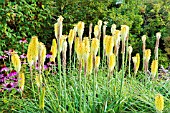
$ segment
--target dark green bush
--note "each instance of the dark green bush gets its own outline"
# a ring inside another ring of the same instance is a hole
[[[141,53],[141,43],[142,45],[141,38],[142,35],[148,35],[147,44],[147,48],[151,48],[152,52],[154,50],[155,40],[155,34],[160,31],[162,34],[162,38],[160,42],[161,53],[165,53],[163,44],[164,42],[162,39],[169,36],[170,32],[170,5],[169,0],[153,0],[144,2],[144,1],[129,0],[125,0],[122,4],[116,4],[116,0],[70,0],[54,0],[56,1],[48,0],[8,0],[1,2],[0,11],[0,34],[1,38],[0,43],[0,54],[2,54],[2,51],[11,48],[18,49],[16,50],[20,51],[20,46],[19,41],[22,37],[26,37],[29,42],[31,36],[36,35],[38,36],[40,41],[46,43],[48,49],[50,47],[51,41],[54,37],[54,33],[53,26],[57,19],[60,14],[64,17],[63,26],[64,24],[63,34],[68,34],[70,28],[73,28],[73,25],[79,21],[84,21],[86,26],[84,36],[88,36],[88,27],[91,22],[95,25],[99,19],[104,21],[108,21],[107,34],[111,34],[110,33],[111,24],[116,23],[118,30],[122,24],[127,24],[130,28],[130,43],[134,49],[134,55],[137,52]],[[168,57],[165,54],[164,57]],[[166,63],[167,62],[161,62]]]

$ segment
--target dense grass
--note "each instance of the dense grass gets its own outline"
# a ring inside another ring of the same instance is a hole
[[[156,81],[151,81],[147,79],[148,77],[142,74],[138,74],[138,78],[125,78],[124,85],[122,91],[122,95],[120,98],[118,95],[120,88],[121,71],[117,74],[118,78],[116,82],[117,82],[115,87],[115,82],[114,75],[110,80],[107,87],[107,70],[105,66],[103,69],[99,69],[97,76],[96,94],[95,105],[95,112],[108,112],[115,113],[119,112],[123,113],[130,112],[151,113],[155,113],[154,97],[157,93],[161,93],[164,97],[165,101],[165,108],[163,112],[168,113],[170,109],[170,82],[163,80]],[[59,91],[59,74],[55,74],[53,75],[46,70],[44,77],[46,87],[45,104],[44,112],[78,112],[79,108],[79,99],[80,97],[79,92],[78,69],[73,69],[73,76],[70,71],[67,71],[67,88],[66,90],[67,98],[64,97],[64,89],[63,74],[62,77],[62,96],[60,102],[58,97]],[[30,76],[29,72],[25,74],[26,80],[25,89],[23,93],[23,97],[19,97],[21,96],[13,90],[10,92],[5,92],[1,95],[1,99],[0,104],[2,112],[40,112],[39,107],[38,97],[39,95],[37,87],[35,87],[35,92],[36,98],[33,98],[33,93],[31,87],[30,80]],[[93,83],[92,79],[93,75],[87,75],[86,90],[87,91],[86,95],[82,95],[82,98],[86,98],[85,108],[84,112],[92,112],[93,104]],[[67,103],[66,110],[64,106],[65,98]],[[84,75],[82,78],[82,83],[84,82]],[[82,89],[84,92],[84,87],[82,84]],[[34,86],[36,86],[35,81],[34,82]],[[141,77],[143,79],[137,79]]]

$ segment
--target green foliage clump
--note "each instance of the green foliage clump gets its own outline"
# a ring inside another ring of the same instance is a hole
[[[19,1],[15,0],[11,1],[8,0],[1,3],[0,16],[1,14],[0,21],[0,34],[1,38],[0,43],[1,43],[0,47],[1,55],[3,50],[9,49],[9,46],[14,49],[20,49],[18,42],[22,37],[26,37],[29,40],[32,35],[37,35],[41,41],[46,43],[49,49],[51,41],[54,37],[53,25],[57,20],[58,16],[61,15],[65,18],[63,22],[64,24],[63,34],[68,34],[69,29],[73,28],[73,25],[79,21],[85,21],[85,31],[84,36],[88,36],[88,27],[91,22],[95,25],[99,19],[104,21],[108,21],[107,30],[107,34],[111,33],[110,32],[111,24],[116,24],[118,29],[120,28],[120,25],[125,24],[130,27],[130,43],[133,47],[134,53],[138,52],[142,54],[141,44],[142,46],[141,35],[148,35],[147,44],[147,48],[150,48],[153,52],[155,43],[156,40],[155,37],[156,32],[162,32],[162,38],[168,37],[170,33],[169,29],[170,27],[170,4],[169,0],[136,1],[126,0],[119,4],[118,0],[111,1],[105,0],[99,1],[101,0],[89,0],[88,2],[85,0],[64,0],[66,1],[60,0],[55,1],[47,0],[43,0],[39,1],[35,0],[23,0]],[[160,46],[161,50],[163,50],[167,47]],[[160,44],[165,42],[161,39]],[[159,58],[161,59],[161,55]]]

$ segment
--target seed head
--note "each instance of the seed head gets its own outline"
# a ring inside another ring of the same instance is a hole
[[[161,36],[161,32],[157,32],[156,35],[157,39],[159,40]]]
[[[129,54],[131,54],[133,50],[132,46],[129,46],[128,49]]]
[[[146,40],[146,35],[143,35],[142,38],[142,39],[143,44]]]
[[[111,32],[113,36],[115,33],[116,28],[116,24],[112,24],[111,28]]]
[[[95,61],[95,68],[99,68],[100,62],[100,56],[96,56]]]
[[[79,21],[77,25],[78,35],[79,37],[82,41],[82,36],[84,32],[84,22],[80,21],[80,23]]]
[[[120,42],[120,30],[115,30],[114,35],[114,45],[117,46],[118,46],[118,45]]]
[[[102,20],[99,20],[98,23],[99,29],[101,32]]]
[[[19,80],[19,86],[22,92],[24,90],[25,78],[24,73],[20,73],[18,78],[19,78],[18,82]]]
[[[45,45],[41,42],[39,44],[39,50],[40,60],[40,64],[42,67],[43,68],[44,68],[44,64],[46,57],[46,49]],[[57,46],[57,45],[56,44],[56,46]]]
[[[121,34],[122,40],[126,40],[127,37],[129,32],[129,26],[125,25],[121,25]]]

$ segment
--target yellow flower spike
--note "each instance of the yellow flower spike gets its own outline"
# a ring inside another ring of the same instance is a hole
[[[116,58],[115,54],[111,53],[113,54],[111,54],[109,60],[110,58],[109,63],[109,67],[108,65],[110,72],[113,71],[116,64]]]
[[[68,37],[67,35],[62,35],[61,39],[62,37],[65,41]]]
[[[153,60],[151,66],[151,73],[153,78],[154,78],[158,70],[158,60]]]
[[[111,53],[112,55],[114,45],[114,41],[113,36],[108,36],[108,39],[106,41],[106,45],[105,49],[106,53],[106,56],[110,57]]]
[[[92,73],[93,67],[93,54],[90,54],[88,58],[87,69],[87,73],[90,75]]]
[[[20,58],[17,53],[13,52],[11,57],[12,63],[16,71],[19,73],[21,68],[21,62]]]
[[[157,94],[155,97],[155,106],[157,111],[162,112],[164,108],[164,99],[162,95],[161,94]]]
[[[77,56],[79,61],[80,61],[84,58],[83,57],[85,50],[85,44],[82,42],[81,41],[78,45],[77,50]]]
[[[129,26],[125,25],[121,25],[121,36],[123,39],[121,40],[126,40],[127,37],[129,32]]]
[[[52,55],[50,59],[51,62],[55,62],[55,58],[56,58],[55,54],[56,48],[53,46],[51,46],[51,51]]]
[[[75,36],[75,32],[72,28],[69,33],[68,40],[70,47],[73,43],[74,37]]]
[[[136,55],[137,59],[136,68],[136,74],[138,70],[140,65],[140,54],[138,52]]]
[[[88,37],[84,37],[83,43],[84,41],[85,45],[85,46],[90,47],[89,37],[88,39]]]
[[[36,62],[38,59],[38,44],[39,46],[38,37],[37,36],[33,36],[30,43],[31,43],[31,54],[34,62]]]
[[[25,78],[24,73],[20,73],[18,79],[19,77],[18,83],[19,81],[19,87],[22,92],[24,90]]]
[[[55,23],[54,26],[55,37],[58,38],[58,35],[59,27],[58,23]]]
[[[43,85],[42,90],[42,91],[40,95],[41,95],[40,98],[39,107],[42,111],[43,110],[45,105],[44,102],[45,98],[44,100],[45,96],[45,87]]]
[[[100,62],[100,56],[96,56],[95,63],[95,67],[96,69],[99,68]]]
[[[105,51],[106,44],[109,36],[107,35],[106,34],[103,40],[104,49]]]
[[[149,62],[151,55],[151,50],[150,49],[146,49],[145,52],[145,58],[147,62]]]
[[[80,21],[81,22],[78,22],[77,27],[78,33],[78,37],[79,35],[80,40],[82,40],[82,38],[84,31],[84,22]]]
[[[76,37],[75,44],[75,50],[77,53],[78,45],[80,42],[80,38],[78,37]]]
[[[40,86],[42,83],[42,75],[36,75],[35,79],[37,87],[41,87]]]
[[[99,32],[99,26],[97,25],[95,25],[94,30],[94,34],[95,38],[98,38]]]
[[[111,28],[111,32],[113,36],[114,35],[116,30],[116,24],[112,24]]]
[[[55,59],[57,55],[57,46],[56,39],[53,39],[51,48],[52,56],[50,59],[50,61],[56,62],[55,61]]]
[[[84,42],[85,46],[83,57],[84,61],[87,61],[90,51],[90,43],[88,37],[84,37],[83,44]]]
[[[28,46],[27,55],[27,61],[30,67],[31,66],[33,65],[33,61],[32,50],[33,52],[32,48],[33,50],[31,42]]]
[[[142,38],[142,42],[145,42],[146,40],[146,35],[143,35]]]
[[[94,53],[92,54],[96,56],[99,48],[99,40],[97,38],[93,38],[92,40],[91,47],[91,52]]]

